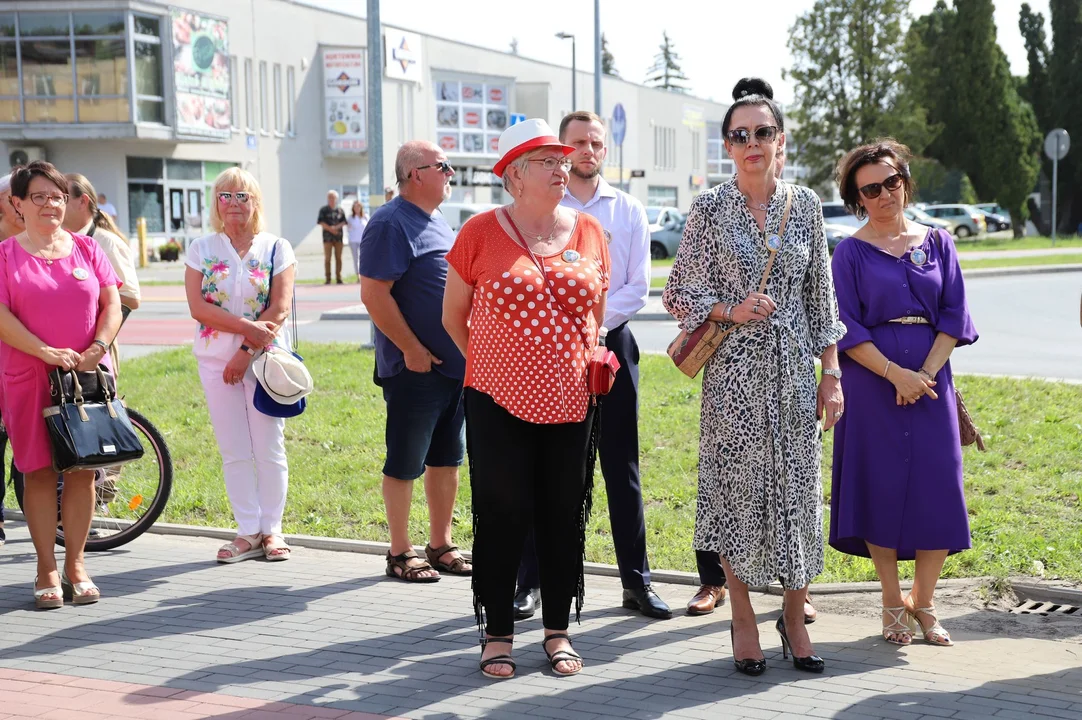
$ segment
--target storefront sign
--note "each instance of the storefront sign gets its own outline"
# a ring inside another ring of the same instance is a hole
[[[451,179],[450,184],[454,186],[479,186],[502,187],[502,179],[493,174],[490,167],[457,167],[455,175]]]
[[[437,105],[436,109],[437,143],[447,154],[490,156],[498,155],[498,137],[512,122],[508,101],[512,86],[509,80],[498,82],[484,82],[466,79],[438,78],[435,83]]]
[[[356,155],[367,151],[367,121],[365,67],[365,50],[361,48],[322,48],[323,70],[324,120],[324,155]]]
[[[684,125],[690,129],[695,130],[699,130],[705,127],[705,109],[699,106],[683,105],[683,116],[682,120]]]
[[[385,74],[387,78],[396,80],[412,82],[420,82],[422,78],[422,41],[420,35],[388,28],[384,37],[386,51],[385,66]]]
[[[171,10],[177,136],[207,139],[227,140],[231,137],[230,74],[227,21],[175,8]]]

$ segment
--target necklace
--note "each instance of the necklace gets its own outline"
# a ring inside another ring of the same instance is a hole
[[[768,208],[768,203],[763,203],[753,204],[745,198],[746,207],[752,210],[756,210],[765,212]]]
[[[517,229],[525,235],[535,238],[538,243],[550,241],[552,240],[555,234],[556,228],[560,218],[558,212],[547,236],[539,234],[529,233],[525,232],[514,217],[515,205],[511,204],[510,214],[511,220]]]
[[[45,261],[47,265],[52,265],[55,260],[59,258],[59,254],[51,252],[47,255],[44,248],[35,247],[34,255],[39,257]],[[29,234],[28,236],[27,236],[30,241]]]

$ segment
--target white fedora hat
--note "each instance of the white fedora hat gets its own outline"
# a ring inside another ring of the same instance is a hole
[[[573,147],[563,144],[549,126],[543,119],[534,118],[517,123],[504,130],[499,139],[498,148],[501,157],[493,168],[493,173],[500,178],[507,166],[524,153],[543,147],[557,147],[563,150],[565,156],[576,151]]]
[[[283,405],[290,405],[298,402],[313,391],[313,380],[305,365],[291,353],[276,347],[272,347],[258,356],[253,363],[253,371],[257,380],[271,398],[276,402]]]

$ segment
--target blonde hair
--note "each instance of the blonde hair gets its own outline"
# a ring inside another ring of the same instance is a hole
[[[227,190],[249,192],[249,202],[252,206],[252,212],[248,228],[253,234],[257,234],[265,229],[265,219],[263,209],[263,201],[260,186],[252,174],[238,167],[233,167],[224,171],[215,179],[211,194],[210,223],[213,229],[218,232],[224,232],[224,222],[219,211],[218,193]]]
[[[98,194],[89,180],[83,175],[76,173],[69,173],[64,176],[68,180],[71,199],[74,200],[84,196],[88,198],[88,209],[95,226],[106,230],[116,235],[127,243],[127,237],[121,231],[112,217],[101,211],[97,201]]]

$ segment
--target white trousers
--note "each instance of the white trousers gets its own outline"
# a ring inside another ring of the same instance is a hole
[[[240,535],[267,534],[281,534],[288,484],[288,469],[284,441],[285,420],[264,415],[254,408],[253,397],[257,382],[250,368],[240,384],[227,385],[221,377],[226,364],[213,361],[199,361],[199,373],[204,389],[209,413],[222,459],[225,485]]]

